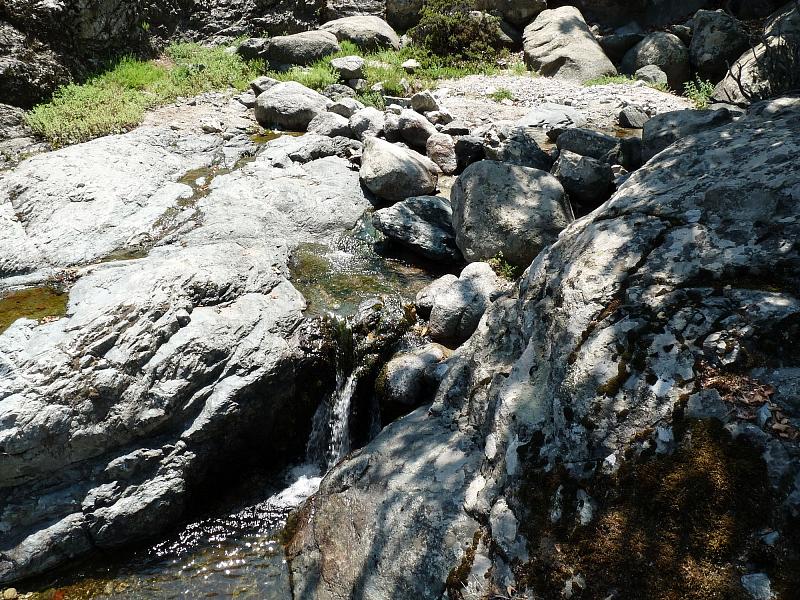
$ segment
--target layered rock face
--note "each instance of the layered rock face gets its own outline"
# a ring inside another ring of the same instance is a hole
[[[370,204],[349,164],[317,136],[276,139],[255,159],[247,158],[255,149],[248,137],[178,133],[167,127],[144,127],[125,135],[108,137],[27,160],[0,182],[2,288],[59,281],[70,289],[65,317],[50,322],[19,318],[0,337],[0,583],[39,573],[97,548],[110,548],[150,536],[174,524],[207,476],[254,444],[279,464],[283,457],[302,455],[313,412],[332,376],[324,342],[304,321],[305,298],[288,282],[288,256],[301,241],[326,242],[352,227]]]
[[[756,106],[741,120],[679,140],[635,173],[604,206],[570,225],[532,264],[514,290],[492,304],[471,339],[456,352],[434,403],[391,425],[373,442],[334,469],[298,518],[290,550],[296,598],[440,597],[446,592],[482,595],[516,590],[520,597],[542,577],[525,577],[526,568],[547,577],[536,557],[540,548],[523,535],[572,513],[582,526],[592,522],[603,499],[590,497],[591,481],[624,465],[670,453],[684,423],[714,416],[730,434],[753,445],[765,460],[773,497],[784,512],[800,514],[797,379],[800,358],[795,341],[800,323],[800,251],[795,240],[800,232],[800,169],[795,161],[800,130],[800,100],[785,99]],[[554,575],[565,589],[587,589],[591,597],[606,597],[611,591],[589,575]],[[543,489],[528,482],[561,472],[563,486],[537,504],[531,501]],[[570,485],[579,507],[561,506]],[[558,554],[545,544],[545,557]],[[729,579],[741,590],[738,574]],[[703,437],[696,431],[696,453]]]

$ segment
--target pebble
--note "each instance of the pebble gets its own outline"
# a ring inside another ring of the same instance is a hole
[[[2,595],[3,600],[14,600],[18,598],[18,593],[16,589],[14,588],[7,588],[3,593],[3,597]]]

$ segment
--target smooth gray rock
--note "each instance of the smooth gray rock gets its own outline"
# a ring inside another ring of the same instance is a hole
[[[693,33],[689,47],[689,52],[691,64],[698,77],[710,80],[715,83],[719,82],[727,72],[728,66],[734,63],[749,47],[747,32],[738,20],[721,10],[716,11],[700,10],[692,17]]]
[[[560,104],[550,103],[543,103],[535,108],[517,123],[521,126],[543,129],[553,141],[565,130],[574,127],[583,127],[586,123],[586,117],[577,109]]]
[[[613,174],[609,164],[586,156],[582,156],[566,150],[562,150],[553,168],[553,175],[559,180],[566,191],[573,206],[578,205],[583,213],[591,211],[609,198],[613,191]]]
[[[432,401],[436,389],[443,376],[441,365],[452,355],[452,351],[440,344],[430,343],[410,351],[396,355],[387,363],[376,384],[377,391],[381,400],[382,415],[402,413]]]
[[[673,90],[682,91],[684,84],[691,78],[691,69],[689,61],[689,51],[681,40],[673,34],[664,32],[656,32],[649,35],[627,53],[623,59],[621,69],[622,73],[633,74],[643,67],[650,65],[654,65],[660,68],[667,76],[668,84]]]
[[[628,51],[644,39],[645,34],[640,32],[631,32],[627,33],[614,33],[609,35],[605,35],[599,38],[598,41],[603,50],[609,58],[616,63],[620,62]]]
[[[424,257],[439,262],[457,262],[463,260],[456,243],[452,222],[452,210],[448,201],[444,198],[433,196],[408,197],[390,207],[378,210],[373,215],[373,225],[391,240],[405,246]]]
[[[384,134],[385,126],[385,120],[384,113],[373,107],[366,107],[355,112],[350,118],[349,124],[354,136],[363,142],[370,137],[378,137]]]
[[[433,340],[447,344],[460,345],[472,335],[489,304],[507,287],[507,282],[499,278],[488,264],[483,262],[476,262],[468,265],[463,269],[458,279],[446,285],[437,281],[430,285],[431,289],[421,291],[419,295],[430,294],[433,300],[429,320],[429,335]]]
[[[332,84],[325,87],[320,93],[335,102],[346,98],[355,99],[356,97],[356,91],[347,85],[341,84]]]
[[[289,131],[306,131],[309,124],[316,116],[326,113],[328,108],[332,103],[328,98],[296,82],[281,82],[273,86],[257,97],[256,102],[255,115],[260,125],[267,128],[276,126]]]
[[[636,70],[633,77],[637,80],[640,80],[652,85],[665,86],[669,86],[669,83],[667,75],[661,68],[655,65],[647,65]]]
[[[426,144],[426,154],[441,170],[446,175],[451,175],[457,171],[458,165],[454,138],[448,135],[441,133],[436,133],[429,137]]]
[[[323,112],[314,117],[308,125],[307,132],[332,137],[338,136],[347,137],[352,137],[352,131],[349,124],[349,119],[332,112]]]
[[[341,116],[347,119],[349,119],[357,112],[365,108],[364,104],[353,98],[343,98],[337,101],[336,101],[328,107],[328,111]]]
[[[439,295],[444,293],[448,289],[458,280],[458,276],[451,274],[447,274],[437,279],[417,293],[415,300],[415,306],[418,315],[424,319],[429,319],[436,299]]]
[[[440,107],[439,103],[430,91],[423,91],[415,94],[411,97],[410,102],[412,109],[420,113],[423,113],[435,111],[439,111]]]
[[[268,61],[272,66],[277,67],[288,65],[308,65],[339,51],[339,46],[337,38],[331,31],[309,31],[290,35],[273,37],[268,39],[259,57]]]
[[[536,18],[524,31],[524,43],[525,61],[529,68],[545,76],[573,80],[581,82],[607,75],[616,75],[617,71],[595,39],[579,10],[568,5],[560,8],[544,10]]]
[[[483,140],[476,136],[465,135],[456,139],[455,148],[457,163],[457,172],[463,172],[468,166],[485,158],[485,149]]]
[[[612,136],[588,129],[580,128],[572,128],[562,133],[555,142],[560,151],[568,151],[602,161],[609,164],[620,164],[620,139]]]
[[[435,191],[438,182],[437,167],[427,158],[415,152],[374,137],[365,138],[364,151],[360,173],[361,179],[365,186],[378,197],[391,202],[396,202],[410,197],[428,195]]]
[[[451,193],[454,226],[458,246],[468,261],[488,260],[500,254],[511,264],[524,267],[545,247],[555,241],[559,234],[572,220],[572,213],[563,188],[557,179],[545,171],[485,160],[473,164],[460,175]]]
[[[257,96],[266,91],[272,87],[280,83],[281,82],[271,77],[265,76],[261,76],[250,82],[249,86],[257,98]]]
[[[409,146],[422,150],[425,150],[429,138],[434,134],[438,133],[434,125],[422,115],[411,109],[404,109],[393,119],[394,115],[387,116],[385,130],[387,139],[406,142]]]
[[[352,42],[367,51],[373,51],[384,48],[399,50],[401,46],[399,37],[392,27],[381,18],[374,16],[353,16],[330,21],[321,26],[322,30],[333,33],[339,41],[347,40]]]
[[[666,112],[656,116],[646,122],[642,134],[642,157],[645,162],[680,139],[699,132],[719,127],[728,123],[732,118],[732,114],[727,109],[707,110],[686,110]]]
[[[331,66],[337,73],[341,79],[346,81],[356,79],[363,79],[365,75],[365,60],[358,56],[347,56],[334,59],[330,62]]]

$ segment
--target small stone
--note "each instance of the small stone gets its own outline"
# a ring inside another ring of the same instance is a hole
[[[420,113],[426,113],[440,110],[440,107],[436,99],[430,91],[425,91],[414,94],[411,98],[411,107],[416,111]]]
[[[621,110],[618,116],[618,121],[620,126],[626,128],[641,129],[649,118],[649,117],[645,112],[634,106],[629,106]]]
[[[401,64],[401,66],[406,72],[410,74],[414,74],[420,67],[421,69],[421,64],[417,60],[413,59],[409,59]]]
[[[250,87],[254,94],[257,96],[274,86],[281,82],[277,80],[266,76],[261,76],[250,82]]]
[[[14,600],[18,598],[18,593],[16,589],[14,588],[7,588],[3,593],[3,600]]]
[[[342,80],[364,79],[365,74],[364,70],[365,66],[365,62],[363,58],[353,55],[333,59],[330,64],[334,71],[336,71]]]

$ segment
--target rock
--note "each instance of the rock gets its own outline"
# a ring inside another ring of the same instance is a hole
[[[417,60],[413,59],[409,59],[401,64],[401,67],[409,74],[414,74],[417,70],[421,68],[421,64]]]
[[[0,345],[7,370],[0,388],[0,444],[6,453],[0,464],[0,585],[36,575],[91,552],[130,544],[174,527],[186,507],[201,501],[196,492],[234,462],[244,465],[254,446],[269,452],[278,465],[302,454],[320,393],[301,390],[312,378],[331,390],[334,383],[331,349],[314,349],[303,313],[307,301],[287,280],[289,253],[302,242],[331,243],[357,223],[371,203],[347,161],[332,156],[301,164],[286,158],[302,146],[326,138],[286,136],[265,144],[251,162],[236,163],[255,149],[246,136],[225,142],[220,135],[177,132],[168,127],[140,127],[128,134],[107,137],[29,158],[0,180],[0,211],[4,234],[0,239],[1,287],[27,271],[27,281],[40,282],[71,266],[66,315],[45,322],[21,318],[0,334]],[[211,180],[202,196],[178,181],[198,170],[231,170]],[[138,249],[148,241],[138,258],[114,259]]]
[[[652,85],[663,86],[668,86],[669,84],[667,74],[662,69],[655,65],[647,65],[637,70],[634,74],[634,78]]]
[[[349,119],[357,112],[364,109],[366,107],[361,102],[353,98],[343,98],[337,101],[336,101],[328,107],[328,111],[341,116],[347,119]]]
[[[530,127],[515,125],[492,126],[484,135],[484,149],[487,158],[491,160],[549,171],[553,163],[552,158],[540,148]]]
[[[656,116],[646,122],[642,134],[642,157],[645,162],[680,139],[709,129],[713,129],[728,123],[732,118],[732,114],[726,109],[718,109],[716,110],[684,110],[667,112]]]
[[[349,122],[350,127],[355,138],[365,142],[368,137],[379,137],[384,133],[385,127],[385,118],[384,113],[372,107],[368,107],[359,110],[352,115]]]
[[[626,53],[644,39],[645,34],[640,32],[634,32],[630,33],[616,33],[600,37],[598,41],[601,47],[609,59],[616,63],[620,63]]]
[[[298,83],[289,81],[281,83],[273,86],[256,98],[255,116],[260,125],[264,127],[278,127],[292,131],[305,131],[312,120],[317,116],[326,112],[331,103],[329,99],[314,91]]]
[[[691,72],[688,50],[681,40],[673,34],[662,32],[655,32],[646,37],[626,54],[622,61],[621,72],[629,74],[633,74],[643,67],[650,65],[654,65],[660,68],[667,76],[668,84],[673,90],[682,91],[684,84],[691,78]]]
[[[749,47],[747,32],[738,20],[721,10],[717,11],[700,10],[694,16],[692,20],[694,31],[689,48],[689,53],[691,64],[699,77],[714,82],[719,82],[727,72],[728,66],[734,63]]]
[[[741,577],[742,586],[747,592],[753,600],[773,600],[775,597],[771,589],[771,582],[769,576],[765,573],[752,573]]]
[[[387,20],[392,26],[402,30],[406,30],[419,22],[421,12],[423,5],[423,0],[386,0],[386,12]]]
[[[431,289],[421,290],[420,295],[428,294],[433,299],[429,320],[429,334],[432,339],[447,344],[460,345],[472,335],[489,304],[506,288],[507,284],[501,280],[487,263],[476,262],[468,265],[463,269],[458,279],[454,281],[449,278],[450,284],[445,286],[444,281],[431,284]]]
[[[423,113],[427,120],[435,126],[440,126],[444,127],[453,121],[454,117],[449,113],[445,111],[432,111]],[[446,133],[442,129],[441,133]]]
[[[449,135],[441,133],[437,133],[430,136],[426,144],[426,151],[427,155],[441,170],[446,175],[454,174],[457,170],[458,166],[454,139]]]
[[[547,8],[547,4],[545,0],[487,0],[481,3],[481,8],[491,13],[496,14],[509,23],[517,27],[523,27],[528,24],[538,15]]]
[[[388,421],[408,413],[413,409],[432,400],[439,383],[443,377],[442,366],[446,370],[446,365],[442,365],[452,354],[451,350],[440,344],[431,343],[404,353],[394,356],[387,364],[376,383],[376,390],[381,401],[381,415]]]
[[[468,166],[485,158],[485,150],[483,140],[475,136],[470,136],[466,135],[458,138],[455,143],[455,150],[457,162],[457,172],[463,172]]]
[[[331,66],[338,74],[341,80],[363,79],[365,75],[365,63],[364,59],[358,56],[345,56],[347,57],[336,58],[331,61]]]
[[[532,480],[544,480],[563,468],[594,501],[592,523],[619,515],[617,502],[602,499],[608,480],[602,468],[632,471],[645,466],[645,481],[652,485],[651,466],[664,459],[652,456],[654,428],[668,426],[684,416],[685,400],[698,391],[719,395],[718,389],[699,383],[709,373],[702,365],[709,361],[743,377],[755,377],[749,351],[764,350],[786,376],[773,395],[796,388],[800,257],[796,243],[800,229],[793,192],[800,184],[796,160],[800,135],[800,100],[788,98],[756,106],[743,119],[677,142],[635,173],[601,209],[575,222],[533,262],[517,286],[491,303],[470,339],[455,352],[432,404],[393,424],[324,480],[319,494],[303,509],[290,549],[294,588],[312,597],[317,590],[339,600],[373,589],[377,598],[398,590],[410,597],[445,597],[447,575],[470,561],[485,565],[486,596],[494,589],[525,589],[530,570],[517,579],[501,552],[483,554],[481,546],[500,548],[511,536],[503,518],[498,541],[488,527],[494,507],[503,499],[525,534],[525,523],[546,522],[556,499],[564,499],[561,519],[585,516],[568,509],[566,491],[527,500]],[[778,440],[759,429],[754,457],[779,444],[793,457],[784,475],[773,481],[769,494],[777,507],[787,500],[799,470],[797,441]],[[639,581],[631,583],[623,576],[609,583],[619,598],[636,594]],[[750,428],[749,413],[737,416],[735,403],[719,399],[724,416]],[[734,556],[745,555],[758,535],[757,524],[734,549]],[[548,560],[552,552],[526,540],[531,561]],[[586,577],[586,589],[572,585],[573,596],[606,592]],[[633,559],[623,537],[616,565]],[[469,518],[484,524],[477,550]],[[718,423],[689,423],[691,428],[724,432]],[[713,350],[704,346],[703,340],[715,333],[725,334]],[[732,473],[741,462],[719,462],[722,472]],[[676,494],[692,493],[694,482],[672,488]],[[743,491],[749,491],[749,475],[739,476]],[[726,519],[728,506],[717,506],[718,515]],[[796,403],[786,418],[798,419]],[[383,568],[362,570],[364,564],[381,564]],[[566,561],[567,570],[582,563]],[[753,458],[755,474],[762,463]]]
[[[308,65],[339,51],[339,46],[337,38],[331,31],[309,31],[290,35],[273,37],[268,39],[259,57],[268,61],[273,68],[289,65]]]
[[[384,48],[399,50],[401,46],[399,37],[392,27],[378,16],[352,16],[328,22],[322,25],[321,29],[333,33],[339,41],[347,40],[354,43],[365,51],[374,51]]]
[[[615,137],[590,130],[581,128],[574,128],[566,131],[559,136],[556,143],[559,149],[573,152],[582,156],[587,156],[611,165],[619,164],[629,170],[636,170],[642,163],[642,142],[638,137],[634,136],[626,138]]]
[[[583,127],[586,123],[586,119],[580,111],[572,107],[559,104],[549,103],[543,103],[530,112],[518,122],[519,125],[529,127],[543,129],[553,141],[565,130],[574,127]]]
[[[254,109],[256,102],[256,94],[250,91],[240,94],[235,98],[244,106],[249,109]]]
[[[249,86],[255,95],[256,97],[269,89],[274,86],[280,83],[278,80],[265,76],[261,76],[250,82]]]
[[[589,212],[607,200],[611,196],[613,189],[613,174],[609,164],[589,157],[579,155],[569,151],[562,150],[554,166],[553,173],[560,182],[568,194],[573,207],[577,204],[580,209],[575,211],[583,214]]]
[[[453,120],[449,122],[442,127],[440,132],[449,135],[456,137],[467,136],[470,134],[470,127],[462,121]]]
[[[374,137],[367,137],[364,143],[364,151],[360,173],[361,179],[365,186],[378,197],[391,202],[399,201],[410,197],[428,195],[435,191],[438,178],[435,165],[425,157]]]
[[[240,43],[237,48],[237,53],[243,60],[254,60],[262,57],[267,43],[267,38],[258,37],[256,38],[247,38]]]
[[[386,5],[385,0],[326,0],[323,2],[322,17],[324,21],[329,21],[346,17],[368,15],[377,16],[381,16],[385,14]]]
[[[627,106],[621,110],[618,116],[618,123],[622,128],[642,129],[645,123],[650,117],[642,110],[635,106]]]
[[[307,128],[308,132],[330,137],[335,137],[339,136],[346,137],[351,137],[352,133],[348,119],[332,112],[320,113],[312,119]]]
[[[796,86],[796,80],[776,70],[772,65],[771,57],[777,56],[777,51],[767,49],[785,46],[796,47],[800,42],[800,10],[790,4],[786,4],[766,21],[763,34],[764,41],[756,45],[754,49],[745,51],[743,55],[731,65],[732,73],[728,73],[714,90],[713,97],[717,101],[739,104],[745,106],[754,100],[781,94]],[[767,81],[784,80],[784,89],[779,84],[774,92]],[[738,79],[747,94],[743,94]],[[783,61],[777,61],[778,65]]]
[[[562,186],[555,177],[544,171],[491,161],[481,161],[468,167],[456,182],[451,194],[453,221],[458,246],[467,261],[488,260],[500,254],[511,264],[524,267],[545,247],[555,241],[559,234],[572,220],[572,214]]]
[[[436,99],[431,92],[427,90],[414,94],[411,98],[410,102],[413,109],[419,113],[423,113],[440,110],[440,106]]]
[[[61,85],[68,83],[71,77],[68,69],[62,62],[58,55],[44,44],[27,39],[25,35],[7,23],[0,22],[0,86],[3,91],[0,101],[20,107],[29,108],[48,97]]]
[[[356,99],[356,91],[347,85],[339,84],[331,84],[324,88],[321,93],[328,98],[335,102],[345,98]]]
[[[448,201],[440,197],[430,196],[419,196],[405,199],[388,208],[377,210],[373,216],[373,225],[391,240],[409,248],[424,257],[439,262],[458,262],[463,259],[456,245],[452,222],[452,210]]]
[[[387,139],[392,140],[402,141],[415,148],[425,149],[429,137],[437,133],[436,128],[422,115],[413,110],[407,109],[403,109],[399,115],[395,118],[389,118],[394,115],[387,116],[385,124],[385,130]]]
[[[589,29],[580,12],[574,7],[565,6],[557,9],[549,9],[540,13],[533,22],[525,28],[524,35],[525,62],[531,70],[538,71],[542,76],[574,80],[581,82],[607,75],[616,75],[617,70],[606,56]]]
[[[16,588],[8,588],[3,591],[3,600],[15,600],[19,597]]]

